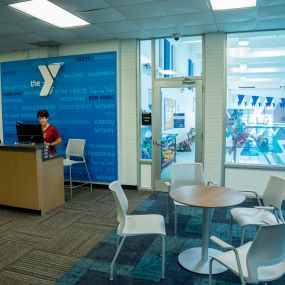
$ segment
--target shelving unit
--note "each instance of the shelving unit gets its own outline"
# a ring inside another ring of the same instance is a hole
[[[164,134],[162,135],[161,144],[161,169],[163,169],[165,167],[169,164],[176,161],[176,140],[177,134]]]

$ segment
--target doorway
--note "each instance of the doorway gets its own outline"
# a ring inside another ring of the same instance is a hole
[[[153,115],[153,153],[152,182],[155,190],[162,190],[164,187],[164,180],[170,180],[170,174],[171,164],[175,162],[180,163],[202,162],[202,150],[203,146],[202,139],[202,112],[202,81],[188,78],[176,78],[174,79],[166,79],[156,80],[154,84]]]

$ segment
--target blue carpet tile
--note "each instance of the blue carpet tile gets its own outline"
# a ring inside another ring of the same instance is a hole
[[[204,285],[208,284],[208,276],[193,273],[182,268],[178,263],[177,258],[180,252],[188,248],[201,246],[202,220],[202,209],[191,207],[178,207],[178,223],[177,238],[174,238],[173,219],[173,215],[170,215],[169,222],[166,226],[167,237],[166,238],[166,254],[165,279],[160,279],[161,273],[161,238],[153,236],[145,236],[131,237],[127,238],[114,267],[114,281],[109,280],[110,265],[116,250],[117,235],[115,229],[110,233],[93,249],[79,262],[72,268],[58,281],[56,285],[91,285],[122,284],[127,285],[131,284],[142,285],[173,284],[178,285],[195,284]],[[230,216],[229,208],[227,209],[223,208],[212,211],[211,227],[210,234],[215,235],[228,242],[228,235]],[[167,193],[155,193],[139,205],[133,214],[157,213],[165,215],[167,199]],[[239,278],[229,271],[224,273],[213,275],[213,285],[241,284]],[[234,223],[233,230],[233,245],[238,246],[240,242],[240,228]],[[255,226],[246,231],[245,237],[245,241],[252,239],[256,231]],[[285,285],[285,275],[278,280],[266,283],[273,285]],[[253,201],[243,203],[242,206],[252,206]],[[210,242],[210,247],[217,248],[215,245]]]

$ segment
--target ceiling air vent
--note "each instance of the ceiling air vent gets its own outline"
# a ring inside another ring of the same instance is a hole
[[[240,86],[237,88],[244,89],[253,89],[256,87],[254,86]]]
[[[34,45],[38,47],[57,47],[61,45],[59,42],[55,41],[40,41],[42,42],[37,42],[29,43],[33,45]]]

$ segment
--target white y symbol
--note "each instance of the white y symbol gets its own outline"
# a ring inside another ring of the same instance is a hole
[[[49,66],[43,65],[39,65],[38,67],[42,76],[44,80],[44,84],[41,90],[40,95],[41,96],[47,96],[51,93],[50,91],[52,87],[54,80],[60,68],[63,64],[64,63],[55,63],[51,64],[47,65]]]

